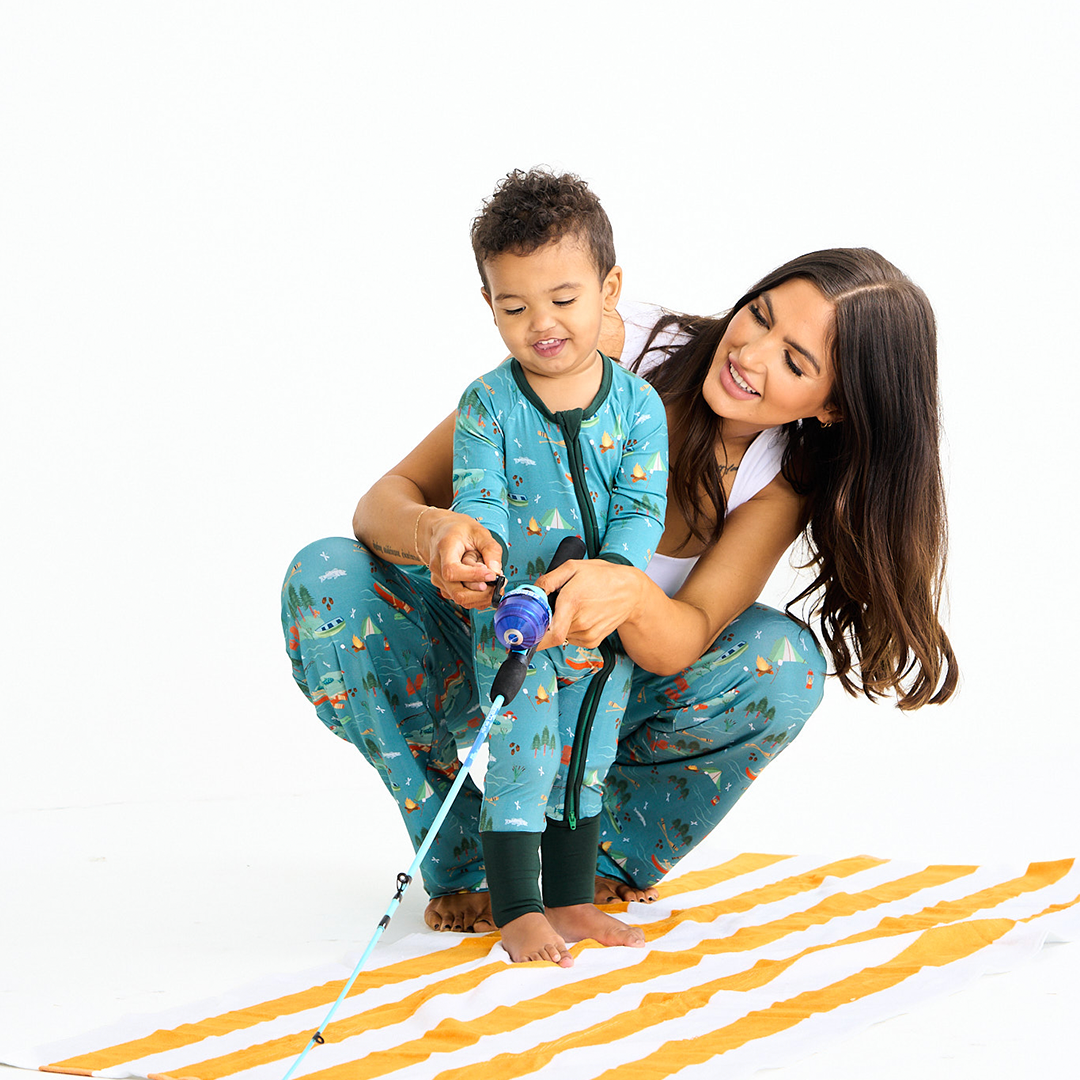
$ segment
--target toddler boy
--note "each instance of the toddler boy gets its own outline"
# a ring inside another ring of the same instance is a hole
[[[614,312],[622,284],[609,221],[597,198],[578,177],[535,170],[508,174],[472,224],[472,241],[487,303],[511,357],[469,386],[459,402],[454,439],[454,509],[480,521],[502,545],[507,590],[541,575],[562,537],[573,534],[584,539],[588,556],[645,568],[661,537],[666,503],[667,435],[663,404],[651,386],[597,351],[604,315]],[[544,959],[570,967],[565,941],[588,937],[606,944],[643,945],[643,934],[601,912],[592,904],[603,780],[615,756],[619,724],[629,693],[633,664],[610,638],[596,650],[555,648],[536,653],[523,688],[492,727],[480,828],[495,924],[513,961]],[[493,637],[491,609],[471,616],[478,689],[483,701],[506,651]]]

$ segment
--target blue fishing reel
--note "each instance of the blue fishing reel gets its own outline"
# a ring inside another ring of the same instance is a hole
[[[512,651],[527,651],[538,644],[549,626],[552,613],[548,597],[544,590],[535,585],[527,584],[517,587],[502,597],[495,614],[494,625],[496,637],[505,648]]]
[[[498,578],[495,584],[494,597],[497,603],[494,621],[496,639],[508,649],[508,655],[496,674],[490,694],[490,701],[500,695],[507,704],[520,690],[537,646],[548,629],[558,590],[549,596],[542,588],[527,583],[499,596],[506,579]],[[566,536],[560,543],[547,569],[548,573],[566,561],[585,558],[586,550],[583,542],[578,536]]]

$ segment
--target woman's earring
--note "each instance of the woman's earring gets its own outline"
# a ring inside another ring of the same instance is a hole
[[[833,425],[833,421],[825,421],[823,422],[819,422],[821,427],[825,428],[829,428]]]

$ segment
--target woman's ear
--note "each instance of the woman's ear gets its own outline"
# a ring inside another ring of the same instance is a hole
[[[823,409],[816,414],[816,417],[823,426],[830,426],[843,420],[843,417],[839,409],[834,404],[827,404]]]

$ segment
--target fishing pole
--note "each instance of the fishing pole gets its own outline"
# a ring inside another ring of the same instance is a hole
[[[505,578],[499,576],[494,583],[493,599],[497,604],[494,621],[496,638],[509,650],[493,681],[489,697],[491,705],[459,770],[433,821],[407,870],[397,875],[397,889],[350,977],[324,1019],[282,1079],[289,1080],[312,1047],[325,1043],[323,1034],[358,977],[363,967],[392,918],[434,841],[466,778],[477,754],[486,739],[500,709],[514,698],[522,687],[531,661],[538,645],[549,625],[558,590],[549,595],[539,586],[522,584],[504,595]],[[560,543],[547,569],[548,573],[566,561],[583,558],[586,553],[584,542],[577,536],[566,536]]]

